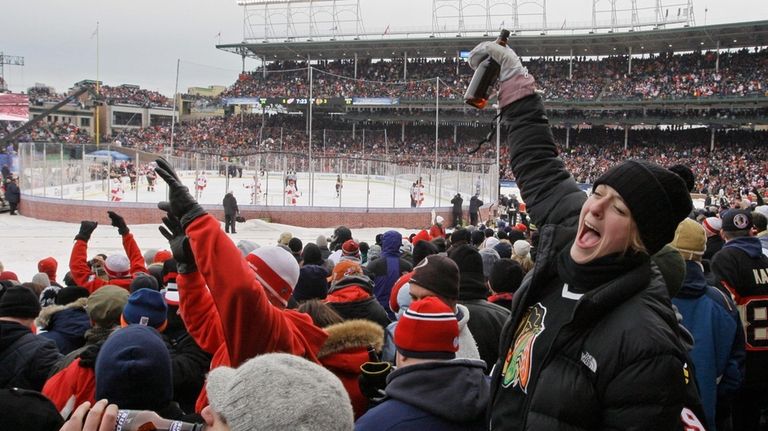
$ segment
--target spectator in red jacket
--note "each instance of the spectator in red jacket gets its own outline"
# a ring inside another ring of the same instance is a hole
[[[116,285],[128,289],[133,277],[140,272],[147,272],[141,252],[123,217],[112,211],[107,212],[112,221],[111,225],[118,228],[118,233],[121,235],[124,249],[127,255],[115,254],[106,258],[103,264],[94,261],[93,269],[89,264],[87,257],[87,244],[98,223],[94,221],[82,221],[79,233],[75,237],[75,243],[70,258],[70,271],[74,280],[77,284],[86,288],[92,293],[99,288],[107,284]]]
[[[286,308],[299,274],[298,264],[290,253],[278,247],[262,247],[253,251],[244,260],[240,251],[222,230],[219,222],[203,210],[180,181],[171,166],[163,159],[157,159],[157,174],[169,184],[169,202],[160,203],[159,208],[169,213],[164,220],[167,229],[160,229],[169,241],[177,264],[181,314],[191,334],[201,348],[214,355],[211,364],[212,369],[222,365],[237,366],[257,355],[273,352],[286,352],[318,362],[317,354],[328,336],[326,332],[315,326],[308,315]],[[202,392],[195,409],[200,410],[206,405],[205,396]]]

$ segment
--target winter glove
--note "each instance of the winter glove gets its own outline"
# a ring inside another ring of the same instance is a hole
[[[159,157],[156,161],[158,167],[155,170],[160,177],[169,185],[169,201],[158,203],[158,208],[167,212],[177,218],[184,229],[195,219],[203,215],[207,214],[190,193],[187,187],[183,185],[181,181],[174,170],[166,160]]]
[[[360,367],[361,372],[358,380],[358,384],[362,394],[370,400],[375,401],[380,400],[385,396],[386,380],[393,368],[391,363],[387,362],[365,362]]]
[[[130,231],[123,217],[116,213],[112,211],[108,211],[108,215],[111,220],[111,225],[118,228],[118,233],[122,236],[128,234]]]
[[[501,65],[499,82],[503,82],[515,75],[528,73],[527,69],[523,66],[517,54],[509,47],[500,45],[493,41],[487,41],[479,44],[469,53],[469,63],[473,70],[477,68],[480,64],[490,56]]]
[[[177,263],[177,272],[180,274],[186,274],[194,272],[197,270],[193,254],[188,237],[186,236],[179,220],[170,213],[163,219],[164,226],[159,227],[160,232],[169,242],[173,256]]]
[[[96,228],[99,222],[91,221],[81,221],[80,229],[79,233],[75,236],[75,240],[82,240],[88,242],[93,232]]]

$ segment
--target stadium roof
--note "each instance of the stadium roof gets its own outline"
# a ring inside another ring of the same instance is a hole
[[[723,49],[763,46],[768,45],[768,20],[749,22],[628,32],[561,35],[531,35],[520,33],[510,37],[510,45],[522,56],[568,56],[571,52],[578,56],[597,56],[627,54],[631,48],[632,54],[710,50]],[[456,55],[460,51],[468,50],[490,37],[478,37],[390,38],[381,35],[377,39],[363,38],[356,40],[289,41],[275,42],[224,44],[216,45],[218,49],[267,61],[319,59],[333,59],[354,58],[355,54],[360,58],[395,58],[407,53],[409,57],[437,58]]]

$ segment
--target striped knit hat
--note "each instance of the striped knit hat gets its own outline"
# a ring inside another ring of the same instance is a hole
[[[448,305],[436,297],[427,297],[412,303],[399,320],[395,330],[394,342],[398,350],[403,356],[424,359],[454,359],[458,348],[459,327],[455,314]]]
[[[299,279],[300,269],[298,264],[294,256],[283,248],[274,246],[265,246],[254,250],[246,256],[246,260],[254,271],[257,279],[265,289],[271,302],[275,305],[281,307],[286,307],[293,290]]]

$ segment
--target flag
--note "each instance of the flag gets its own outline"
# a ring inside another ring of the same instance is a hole
[[[383,35],[387,35],[388,34],[390,29],[390,25],[388,24],[384,31]]]
[[[221,36],[221,32],[219,31],[216,36],[216,37],[220,38]]]
[[[90,36],[90,39],[92,39],[98,35],[98,24],[96,28]]]
[[[561,30],[565,29],[566,25],[566,20],[565,18],[561,27]]]

